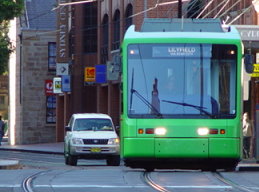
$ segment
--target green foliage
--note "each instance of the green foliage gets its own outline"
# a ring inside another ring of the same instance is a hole
[[[8,28],[9,20],[13,19],[13,18],[18,16],[22,13],[24,5],[24,0],[15,0],[17,1],[11,0],[0,0],[0,74],[7,72],[8,66],[9,54],[10,54],[12,50],[10,41],[8,37]]]
[[[0,3],[0,23],[1,23],[6,20],[10,20],[18,16],[22,13],[24,5],[24,0],[15,0],[17,1],[11,0],[1,0]]]

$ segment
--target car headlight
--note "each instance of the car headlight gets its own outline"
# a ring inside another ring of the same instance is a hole
[[[108,144],[111,145],[119,144],[119,138],[112,138],[108,140]]]
[[[72,144],[78,145],[79,144],[84,144],[82,139],[80,138],[72,138]]]

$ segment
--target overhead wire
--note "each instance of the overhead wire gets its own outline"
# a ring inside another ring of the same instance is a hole
[[[229,0],[224,0],[220,3],[206,14],[202,17],[203,19],[207,17],[209,15],[214,11],[218,9],[218,7],[219,7],[224,3]],[[215,0],[211,0],[213,1]]]
[[[157,8],[157,7],[171,4],[175,4],[179,2],[178,0],[176,1],[172,1],[161,3],[156,3],[155,6],[152,7],[145,10],[139,12],[130,16],[129,18],[134,17],[138,15],[142,14]],[[191,1],[189,0],[182,0],[182,2]],[[160,0],[156,1],[159,2],[159,1]]]
[[[217,17],[223,10],[229,2],[231,0],[227,0],[225,4],[226,5],[223,5],[216,15],[213,17],[214,19],[217,18]]]
[[[250,6],[244,9],[243,10],[241,13],[230,22],[226,25],[231,25],[233,23],[238,19],[244,14],[251,9],[254,5],[252,3]]]
[[[199,6],[198,4],[194,7],[192,8],[195,9],[199,7],[200,8],[197,10],[191,15],[188,17],[193,18],[196,14],[200,13],[200,11],[207,5],[205,4],[200,7]],[[198,2],[199,0],[196,1]],[[197,16],[196,15],[196,17],[197,17]]]
[[[218,17],[220,18],[227,14],[232,8],[238,4],[241,0],[236,1],[232,6],[231,6],[223,13]]]
[[[197,7],[196,3],[201,0],[194,0],[192,1],[188,4],[187,4],[183,10],[183,12],[186,12],[182,15],[185,16],[186,16],[187,13],[188,15],[188,10],[194,9],[197,8]]]
[[[196,18],[197,19],[204,13],[207,8],[211,5],[214,0],[211,0],[211,1],[207,3],[207,4],[199,14]]]

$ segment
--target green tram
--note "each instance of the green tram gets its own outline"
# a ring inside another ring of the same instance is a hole
[[[123,40],[122,51],[123,111],[121,117],[121,156],[124,160],[126,166],[151,170],[155,168],[175,168],[214,169],[220,168],[232,170],[236,167],[242,156],[241,116],[242,110],[241,86],[242,56],[242,43],[238,31],[232,26],[225,29],[216,21],[210,23],[206,20],[202,21],[191,20],[176,23],[175,27],[173,22],[163,22],[154,19],[145,21],[140,31],[135,31],[134,25],[128,29]]]

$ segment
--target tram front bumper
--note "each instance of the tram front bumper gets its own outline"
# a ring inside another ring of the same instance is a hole
[[[125,158],[206,158],[240,158],[241,155],[240,140],[239,138],[125,138],[124,141],[122,155]]]

